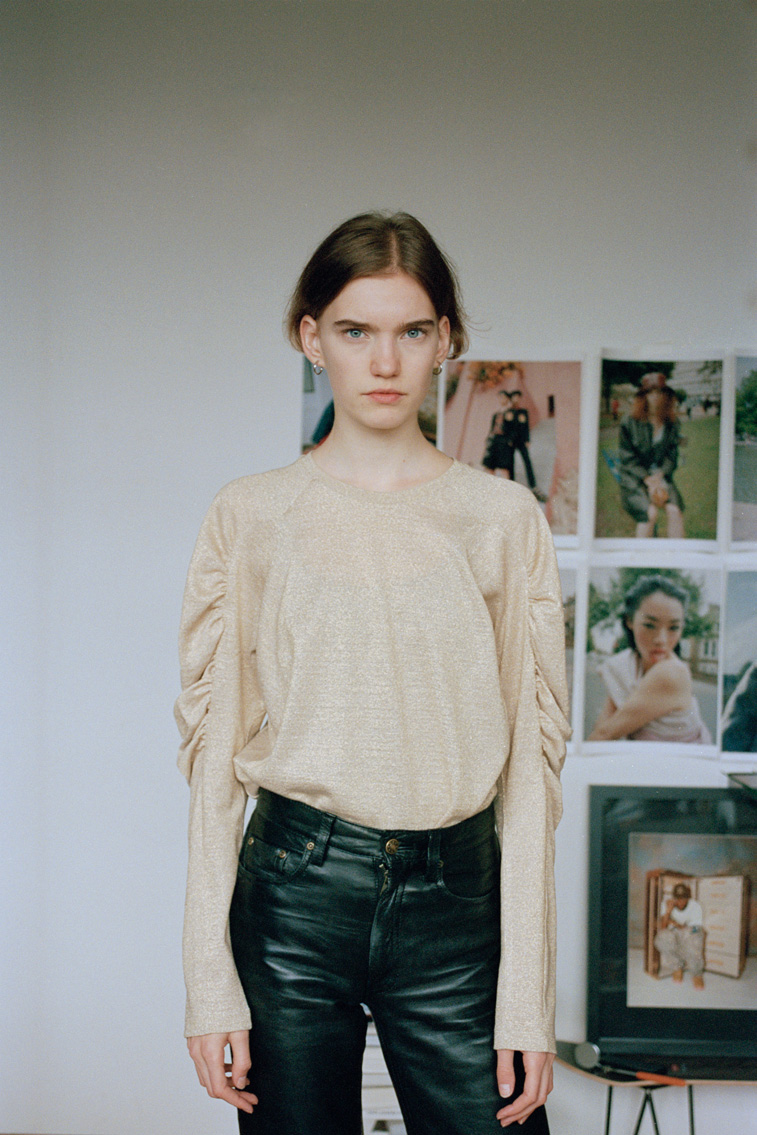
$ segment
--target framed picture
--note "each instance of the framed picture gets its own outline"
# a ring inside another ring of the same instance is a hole
[[[687,1057],[753,1057],[757,1051],[757,802],[743,789],[714,788],[591,786],[590,795],[589,950],[587,996],[587,1038],[599,1046],[604,1059],[632,1054],[641,1058],[637,1066],[686,1073]]]

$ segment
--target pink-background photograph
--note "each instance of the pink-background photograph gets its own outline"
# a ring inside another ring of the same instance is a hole
[[[522,390],[521,406],[528,411],[530,432],[529,450],[537,484],[546,497],[545,513],[554,534],[573,535],[577,532],[581,364],[576,361],[495,361],[461,360],[448,365],[447,391],[457,377],[457,387],[448,399],[445,409],[443,448],[449,455],[470,466],[482,468],[492,418],[501,408],[500,391]],[[514,466],[516,481],[527,484],[523,464],[517,453]]]

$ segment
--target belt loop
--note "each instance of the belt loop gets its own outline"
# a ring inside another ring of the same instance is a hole
[[[440,858],[441,836],[441,829],[434,829],[429,832],[428,841],[426,872],[426,882],[430,883],[435,881],[437,877]]]
[[[336,816],[323,813],[319,831],[311,858],[311,862],[319,867],[323,863],[328,843],[335,820]]]

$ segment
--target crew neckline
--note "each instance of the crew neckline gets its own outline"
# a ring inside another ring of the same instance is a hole
[[[322,469],[313,458],[311,450],[300,459],[308,463],[317,478],[341,492],[364,499],[377,500],[404,500],[411,496],[419,495],[434,488],[457,472],[462,464],[453,458],[449,467],[439,474],[427,480],[402,488],[386,490],[376,490],[363,488],[337,478]]]

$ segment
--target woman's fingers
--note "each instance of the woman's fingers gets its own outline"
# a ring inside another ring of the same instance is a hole
[[[248,1030],[236,1031],[229,1034],[229,1044],[231,1049],[232,1061],[230,1069],[231,1083],[235,1089],[242,1090],[248,1086],[249,1080],[247,1075],[251,1066],[249,1046],[249,1035]]]
[[[540,1052],[523,1052],[525,1079],[522,1093],[514,1100],[497,1113],[497,1118],[503,1127],[516,1123],[523,1123],[536,1108],[544,1104],[553,1085],[552,1065],[554,1059],[553,1054]],[[500,1066],[500,1056],[506,1054],[498,1052],[498,1071]]]
[[[500,1095],[504,1098],[508,1098],[512,1095],[515,1086],[514,1071],[514,1050],[497,1050],[497,1082]]]
[[[247,1033],[226,1034],[210,1034],[189,1038],[188,1045],[200,1082],[212,1098],[222,1099],[239,1109],[251,1113],[258,1100],[255,1094],[233,1087],[234,1080],[245,1086],[250,1065]],[[224,1059],[226,1043],[232,1047],[232,1065],[227,1065]],[[231,1071],[231,1078],[226,1074]]]

